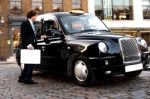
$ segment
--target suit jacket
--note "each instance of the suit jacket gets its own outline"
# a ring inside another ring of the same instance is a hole
[[[36,45],[36,36],[33,29],[32,28],[31,24],[30,24],[29,20],[27,20],[21,24],[21,48],[23,49],[27,49],[27,46],[30,44],[32,44],[35,49]]]

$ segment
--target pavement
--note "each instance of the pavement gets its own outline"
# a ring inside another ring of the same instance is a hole
[[[150,99],[150,72],[148,71],[143,71],[139,76],[132,79],[124,77],[123,75],[117,75],[108,77],[104,79],[100,79],[100,81],[94,86],[89,87],[85,87],[79,86],[72,81],[68,76],[60,74],[54,73],[46,73],[35,71],[33,73],[33,80],[37,81],[39,83],[35,85],[28,85],[16,82],[18,81],[18,76],[20,75],[20,71],[19,67],[15,64],[0,64],[0,99]]]
[[[124,75],[119,75],[106,78],[108,79],[103,79],[98,82],[95,86],[91,87],[82,87],[75,84],[70,78],[65,75],[49,73],[44,73],[36,71],[34,71],[33,75],[33,79],[39,83],[36,85],[26,85],[21,83],[17,83],[18,77],[20,74],[20,68],[17,66],[16,61],[14,56],[12,57],[11,57],[5,61],[0,61],[0,99],[150,99],[150,72],[148,71],[143,71],[139,77],[135,77],[134,79],[129,79],[122,76]]]
[[[15,56],[13,56],[9,57],[6,61],[0,61],[0,64],[16,64],[16,60]]]

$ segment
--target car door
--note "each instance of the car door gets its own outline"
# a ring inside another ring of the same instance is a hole
[[[61,56],[61,51],[64,45],[61,35],[61,33],[59,29],[57,28],[58,26],[56,22],[57,21],[52,20],[46,21],[44,23],[44,29],[45,35],[48,37],[43,40],[38,40],[38,43],[37,44],[39,49],[41,49],[41,68],[46,69],[53,69],[51,68],[55,69],[56,68],[57,70],[58,66],[57,68],[58,65],[60,69],[62,67],[60,67],[62,63]],[[51,26],[55,24],[57,26]],[[51,24],[52,23],[54,24]]]

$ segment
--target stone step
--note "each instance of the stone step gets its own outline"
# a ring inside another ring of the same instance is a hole
[[[15,56],[11,56],[5,61],[7,62],[11,62],[15,63],[16,61],[16,60]]]

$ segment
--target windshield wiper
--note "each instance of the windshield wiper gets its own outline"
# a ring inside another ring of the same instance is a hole
[[[80,31],[80,33],[83,32],[87,32],[96,31],[100,31],[96,29],[88,29]]]
[[[98,31],[110,32],[110,30],[100,30]]]
[[[101,31],[110,32],[110,30],[104,30],[92,29],[88,29],[80,31],[80,33],[87,32],[97,31]]]

